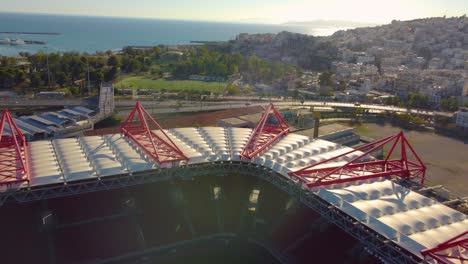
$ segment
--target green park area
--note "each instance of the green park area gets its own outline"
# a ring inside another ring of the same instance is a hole
[[[190,80],[170,80],[161,78],[157,79],[153,78],[149,76],[128,76],[114,83],[114,85],[118,90],[119,88],[126,89],[150,89],[162,91],[167,92],[177,92],[200,93],[222,93],[226,86],[226,82],[210,82]]]

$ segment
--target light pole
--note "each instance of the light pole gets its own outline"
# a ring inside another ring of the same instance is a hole
[[[49,68],[48,53],[47,46],[43,47],[45,48],[46,57],[47,77],[48,75],[48,85],[49,91],[51,87],[50,86],[50,72]]]
[[[90,79],[89,62],[88,56],[87,58],[86,56],[87,66],[87,80],[88,92],[88,96],[91,96],[91,92]]]

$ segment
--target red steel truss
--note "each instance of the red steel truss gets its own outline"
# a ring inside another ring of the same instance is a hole
[[[27,161],[27,150],[26,148],[27,144],[24,136],[13,120],[9,112],[5,110],[2,115],[0,123],[0,185],[8,185],[25,182],[29,182],[29,171]],[[5,131],[6,125],[9,130],[9,135],[6,135]]]
[[[263,113],[261,118],[254,129],[246,145],[241,153],[241,158],[251,159],[273,144],[279,139],[289,133],[289,126],[287,123],[271,103],[270,104]],[[267,124],[268,119],[271,113],[272,113],[276,120],[276,124]]]
[[[160,165],[165,163],[179,161],[188,161],[188,158],[184,154],[169,137],[160,126],[143,107],[138,101],[135,107],[121,126],[121,133],[130,138]],[[157,134],[154,130],[161,132]],[[153,129],[149,128],[152,124]]]
[[[439,263],[468,263],[468,231],[467,231],[447,241],[442,243],[431,249],[422,250],[421,253],[426,259],[431,258],[435,260]]]
[[[421,183],[424,183],[426,167],[421,160],[402,132],[367,144],[332,158],[327,159],[312,165],[293,172],[288,173],[290,176],[295,177],[304,182],[307,186],[312,187],[367,179],[380,177],[397,176],[408,179],[421,178]],[[384,160],[377,160],[370,157],[370,154],[390,144],[391,145],[389,152]],[[356,153],[359,155],[342,165],[335,166],[331,165],[326,167],[322,164],[341,161],[341,158],[352,153]],[[398,143],[400,143],[400,159],[390,159]],[[416,161],[411,161],[408,156],[408,150],[412,153]],[[316,167],[322,165],[319,169]]]

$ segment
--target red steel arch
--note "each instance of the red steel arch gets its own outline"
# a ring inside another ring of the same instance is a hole
[[[0,185],[8,185],[25,182],[29,182],[29,170],[27,162],[27,143],[24,136],[15,123],[8,110],[4,110],[0,122]],[[8,128],[8,135],[5,131],[5,128]]]
[[[121,126],[121,133],[130,138],[143,150],[160,165],[166,163],[178,161],[187,161],[189,160],[177,146],[169,137],[160,126],[143,107],[138,101],[135,106],[135,107]],[[161,132],[157,134],[155,130]],[[152,124],[153,129],[150,128]]]
[[[424,182],[426,167],[402,132],[367,144],[342,154],[325,160],[293,172],[289,172],[288,175],[296,178],[304,182],[307,186],[311,187],[375,178],[393,176],[397,176],[409,179],[420,178],[422,184]],[[384,160],[379,160],[373,159],[369,161],[370,154],[381,149],[387,144],[391,144],[390,149]],[[332,162],[338,162],[343,157],[353,153],[359,153],[359,155],[342,165],[316,168],[317,166]],[[400,143],[400,159],[390,159],[398,143]],[[415,161],[411,161],[407,154],[413,154]]]
[[[275,108],[271,102],[270,104],[263,113],[261,118],[253,130],[251,135],[248,140],[246,145],[241,153],[241,158],[249,159],[250,160],[277,141],[279,139],[289,133],[289,126],[282,116],[278,112]],[[267,124],[268,118],[271,113],[276,120],[276,124]]]
[[[431,249],[422,250],[421,253],[426,259],[431,258],[438,261],[438,263],[442,263],[446,264],[453,263],[468,263],[468,230],[462,233],[447,241],[442,243]]]

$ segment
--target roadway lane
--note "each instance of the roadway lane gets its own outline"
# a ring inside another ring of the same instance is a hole
[[[261,105],[265,106],[269,104],[270,100],[264,97],[262,101],[258,101],[258,97],[228,97],[234,100],[216,101],[217,102],[208,101],[201,101],[202,107],[200,107],[200,101],[184,101],[176,100],[152,101],[140,101],[147,108],[170,108],[162,111],[169,112],[199,111],[219,110],[245,106],[246,104],[255,105]],[[418,114],[430,116],[439,115],[451,117],[455,113],[436,111],[432,111],[417,109],[410,109],[392,106],[382,105],[365,104],[355,105],[354,103],[338,102],[306,101],[302,105],[298,102],[286,102],[275,98],[271,100],[277,106],[322,106],[346,108],[361,108],[373,110]],[[7,99],[0,99],[0,107],[28,107],[51,106],[75,106],[79,105],[88,106],[93,99],[87,98],[82,99]],[[116,108],[120,109],[130,108],[135,105],[136,100],[116,100],[115,103]],[[182,107],[178,110],[175,108],[179,102],[182,102]]]

